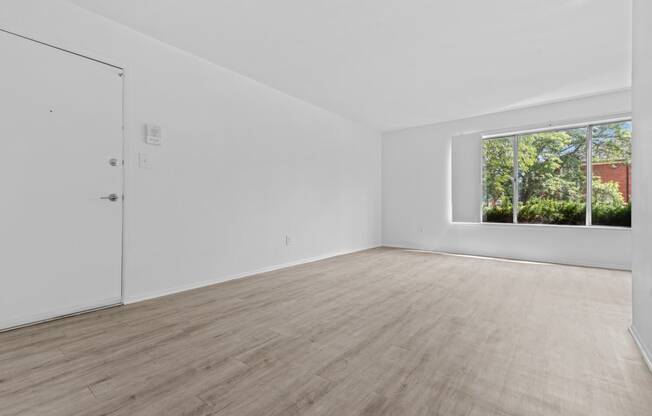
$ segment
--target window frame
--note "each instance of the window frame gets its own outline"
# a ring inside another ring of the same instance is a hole
[[[480,187],[482,194],[480,208],[480,224],[512,226],[534,226],[571,227],[575,228],[582,227],[614,229],[631,229],[631,227],[600,225],[593,225],[592,221],[593,155],[593,127],[613,123],[632,122],[631,114],[612,117],[567,124],[555,124],[549,123],[546,127],[512,130],[498,133],[482,134],[480,142],[481,149],[485,140],[498,139],[510,139],[512,146],[512,162],[513,166],[512,183],[512,222],[496,223],[484,221],[484,168],[485,164],[484,151],[480,151],[481,164],[480,169]],[[587,128],[586,143],[586,164],[585,225],[555,224],[540,224],[518,223],[519,200],[518,177],[519,172],[518,157],[519,137],[544,132],[567,130],[581,128]]]

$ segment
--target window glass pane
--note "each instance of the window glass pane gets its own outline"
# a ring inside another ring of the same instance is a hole
[[[518,223],[586,225],[586,148],[587,128],[571,129],[536,133],[518,136],[518,157],[519,169],[518,176],[519,194]]]
[[[592,127],[592,225],[631,226],[631,136],[632,128],[630,120],[625,122],[597,125]]]
[[[512,181],[513,173],[513,146],[512,137],[488,139],[483,140],[483,186],[484,190],[483,195],[483,222],[488,222],[509,223],[513,222],[512,199],[513,201],[513,185]]]

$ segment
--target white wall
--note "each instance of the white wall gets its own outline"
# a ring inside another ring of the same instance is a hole
[[[3,0],[0,10],[0,27],[75,51],[97,57],[126,68],[126,161],[125,272],[127,300],[134,300],[222,280],[281,265],[376,246],[380,243],[380,135],[375,131],[332,114],[66,3],[46,0]],[[143,143],[143,125],[149,121],[163,127],[164,145],[158,149]],[[150,171],[137,168],[138,152],[148,152],[154,165]],[[284,244],[285,234],[292,238],[289,247]]]
[[[649,366],[652,358],[652,193],[652,47],[652,26],[649,22],[652,18],[652,3],[648,0],[635,0],[633,17],[633,83],[632,88],[634,128],[633,134],[639,139],[633,142],[633,195],[633,230],[633,320],[632,331],[647,356]]]
[[[570,120],[600,118],[606,115],[628,113],[632,107],[628,90],[563,102],[397,131],[383,134],[382,167],[382,240],[385,245],[528,260],[629,269],[631,265],[631,229],[618,229],[533,225],[507,225],[452,222],[452,172],[459,176],[465,173],[452,168],[451,156],[452,137],[463,135],[467,137],[475,133],[562,123]],[[468,177],[454,179],[456,184],[468,184],[462,189],[457,189],[455,200],[474,199],[480,188],[479,151],[469,156],[476,168],[467,172]]]

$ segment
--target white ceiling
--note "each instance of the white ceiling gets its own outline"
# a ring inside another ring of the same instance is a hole
[[[443,121],[576,96],[629,87],[631,62],[631,0],[242,0],[69,0],[74,3],[170,44],[333,112],[384,130]]]

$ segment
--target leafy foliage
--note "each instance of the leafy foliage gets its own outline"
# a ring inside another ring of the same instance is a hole
[[[602,203],[592,206],[592,224],[597,225],[614,226],[631,227],[631,203],[621,205],[601,204]]]
[[[488,207],[484,209],[483,217],[485,222],[500,223],[513,223],[513,215],[512,204],[506,205],[499,205],[492,207]]]
[[[621,206],[625,205],[625,201],[617,183],[612,181],[603,183],[599,176],[593,176],[592,187],[592,205],[606,205]]]
[[[576,201],[583,199],[585,187],[585,172],[582,166],[586,158],[586,128],[560,131],[538,133],[520,137],[518,157],[519,169],[519,201],[527,202],[532,198],[546,198],[558,200]]]
[[[571,201],[559,201],[543,199],[535,199],[519,208],[518,217],[519,222],[534,224],[552,224],[585,225],[585,204]],[[614,205],[600,203],[592,207],[592,224],[597,225],[631,227],[631,204]],[[484,221],[496,223],[512,223],[512,205],[489,208],[484,209]]]
[[[586,221],[585,213],[586,209],[585,203],[573,201],[564,201],[547,199],[533,198],[528,203],[521,206],[518,213],[518,222],[525,223],[554,224],[583,225]]]
[[[497,207],[503,207],[508,204],[511,206],[513,191],[512,183],[513,171],[513,151],[512,138],[487,139],[483,143],[485,202],[486,206]]]
[[[631,165],[631,122],[621,122],[602,125],[594,126],[592,132],[592,158],[593,162],[616,161],[622,161]]]

